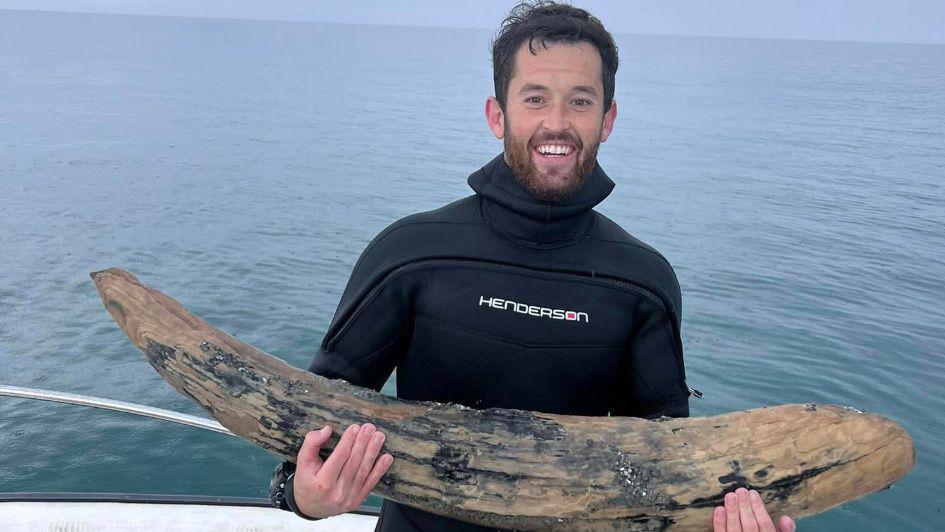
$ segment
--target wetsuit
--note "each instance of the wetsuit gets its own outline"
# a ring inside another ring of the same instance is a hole
[[[597,166],[579,191],[567,203],[552,205],[536,201],[520,186],[501,155],[468,177],[475,194],[434,210],[405,217],[381,232],[369,245],[356,264],[332,323],[309,369],[315,373],[379,390],[396,367],[397,396],[406,399],[457,403],[476,408],[503,407],[564,414],[652,417],[688,415],[688,398],[679,328],[681,296],[675,274],[665,258],[592,208],[611,192],[614,182]],[[385,500],[376,530],[387,532],[480,531],[487,530]]]

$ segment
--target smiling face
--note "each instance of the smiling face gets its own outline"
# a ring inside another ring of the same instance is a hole
[[[493,96],[486,101],[486,115],[490,128],[496,137],[504,141],[506,161],[525,189],[541,201],[562,202],[578,190],[595,166],[598,147],[610,135],[616,115],[616,103],[604,112],[603,103],[602,61],[597,50],[591,43],[548,43],[547,49],[535,42],[536,53],[532,54],[526,41],[516,53],[514,71],[510,81],[504,110]]]

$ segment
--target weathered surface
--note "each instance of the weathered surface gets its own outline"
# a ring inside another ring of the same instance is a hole
[[[306,431],[330,424],[335,432],[329,449],[348,424],[371,422],[387,435],[386,448],[396,459],[375,492],[381,496],[428,511],[490,526],[534,530],[703,530],[711,527],[711,508],[720,503],[725,492],[743,485],[759,490],[772,514],[810,515],[886,487],[909,472],[914,466],[914,442],[897,423],[877,415],[831,405],[787,405],[703,418],[674,419],[656,422],[632,418],[566,416],[505,409],[474,410],[458,406],[402,401],[336,380],[329,380],[291,366],[208,325],[166,295],[146,287],[126,271],[111,269],[91,274],[108,311],[166,381],[199,404],[231,431],[282,457],[293,461]]]

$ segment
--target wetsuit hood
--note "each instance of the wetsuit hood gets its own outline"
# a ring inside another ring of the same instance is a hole
[[[504,154],[500,154],[491,161],[468,177],[468,183],[481,199],[483,215],[493,228],[507,237],[520,243],[536,247],[558,247],[572,243],[585,235],[593,220],[592,209],[609,195],[615,184],[597,164],[581,188],[565,201],[560,203],[543,202],[535,198],[520,184],[504,159]]]

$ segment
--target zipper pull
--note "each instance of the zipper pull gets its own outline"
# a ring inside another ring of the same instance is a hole
[[[687,382],[684,379],[684,384],[686,387],[690,395],[697,398],[701,399],[703,397],[703,393],[689,386]]]

